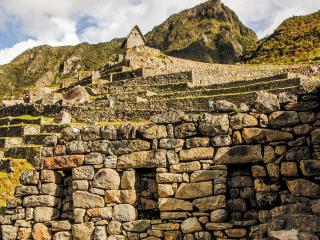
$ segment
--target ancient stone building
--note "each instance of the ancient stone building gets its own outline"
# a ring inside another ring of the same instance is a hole
[[[137,25],[133,27],[133,28],[128,35],[126,39],[122,45],[122,48],[127,49],[133,48],[135,47],[144,46],[146,42],[144,37],[139,27]]]

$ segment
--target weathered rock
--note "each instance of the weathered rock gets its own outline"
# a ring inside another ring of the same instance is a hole
[[[20,178],[20,182],[25,185],[36,185],[38,183],[39,179],[39,173],[37,171],[33,171],[29,170],[31,171],[22,171]]]
[[[52,230],[53,231],[66,231],[71,230],[72,226],[70,222],[66,220],[62,221],[52,221],[50,222]]]
[[[173,149],[178,149],[182,148],[184,144],[184,140],[182,139],[175,139],[170,138],[166,139],[161,139],[159,143],[160,148],[166,149],[170,149],[175,150]]]
[[[319,103],[315,101],[304,101],[306,102],[302,102],[290,103],[285,106],[285,109],[288,110],[303,112],[308,111],[315,109],[319,107]]]
[[[247,208],[245,201],[243,199],[237,198],[239,199],[232,199],[227,201],[227,207],[229,211],[236,212],[244,212],[248,209]]]
[[[61,111],[54,119],[55,124],[56,123],[63,124],[70,124],[72,120],[72,118],[71,114],[65,111]]]
[[[87,223],[75,224],[72,226],[72,230],[73,240],[77,240],[92,239],[94,228],[94,223],[92,222],[85,222]]]
[[[224,222],[226,219],[227,221],[228,213],[225,209],[218,209],[213,211],[212,211],[210,215],[210,218],[211,222]]]
[[[135,190],[106,190],[105,198],[105,202],[108,204],[109,203],[118,203],[118,204],[122,203],[126,203],[130,204],[135,205],[137,200],[137,195]]]
[[[304,176],[320,176],[320,160],[304,160],[300,161],[300,168]]]
[[[229,102],[225,100],[219,100],[217,101],[211,101],[209,104],[211,109],[215,112],[219,112],[226,113],[233,112],[237,111],[237,106],[233,103]]]
[[[185,145],[187,149],[193,148],[196,147],[205,147],[209,146],[210,140],[208,137],[195,137],[193,138],[189,138],[185,140]]]
[[[151,116],[150,120],[155,123],[158,124],[172,124],[181,122],[185,114],[181,111],[168,111],[162,114],[158,114],[153,116]]]
[[[110,220],[112,217],[112,207],[105,207],[101,208],[92,208],[87,210],[88,217],[89,216],[93,218],[99,218],[107,220]]]
[[[182,176],[181,174],[167,173],[158,173],[156,176],[157,182],[160,183],[169,183],[178,182],[182,182]]]
[[[261,146],[259,145],[241,145],[243,146],[227,147],[219,148],[214,158],[215,163],[218,164],[244,164],[260,162],[263,158],[262,159]]]
[[[45,222],[53,220],[58,218],[59,216],[59,210],[55,208],[45,207],[36,207],[34,211],[34,218],[35,222]]]
[[[174,136],[177,138],[184,138],[191,137],[197,135],[197,128],[195,124],[193,123],[184,123],[179,125],[174,128]]]
[[[108,225],[107,230],[110,235],[117,235],[122,233],[122,223],[118,221],[110,221]]]
[[[82,87],[78,85],[64,94],[63,97],[63,101],[68,104],[73,105],[75,105],[85,103],[90,101],[90,96],[86,90]]]
[[[63,231],[64,232],[59,232],[55,233],[54,237],[53,235],[53,240],[71,240],[72,238],[71,234],[69,232]]]
[[[305,159],[309,159],[311,158],[311,154],[309,148],[310,147],[304,146],[302,147],[296,147],[289,149],[286,153],[286,160],[291,161],[293,161]]]
[[[232,188],[234,188],[249,187],[253,186],[253,180],[251,176],[233,176],[228,179],[228,185]]]
[[[281,175],[289,177],[294,177],[299,175],[297,166],[295,162],[283,162],[282,164],[281,162],[281,167],[280,169]]]
[[[139,128],[139,133],[144,137],[142,138],[151,139],[156,139],[167,138],[167,133],[166,126],[160,125],[152,125],[148,126],[144,126]]]
[[[307,124],[301,124],[303,125],[299,125],[295,127],[294,128],[294,133],[301,136],[305,135],[312,131],[312,129],[311,125]]]
[[[266,175],[266,171],[264,167],[263,166],[255,165],[256,166],[252,166],[252,176],[255,178],[261,177],[265,177]]]
[[[182,183],[179,187],[176,192],[175,197],[181,199],[194,199],[196,198],[209,196],[213,194],[213,186],[211,181],[206,181],[208,182],[189,183]]]
[[[243,128],[242,136],[245,141],[250,144],[255,142],[260,143],[265,143],[279,141],[285,141],[293,139],[293,135],[290,133],[282,131],[266,129],[254,128],[245,128],[244,130]]]
[[[149,141],[139,140],[125,140],[121,141],[112,141],[111,145],[112,147],[112,151],[115,155],[119,155],[128,154],[133,152],[146,151],[151,149],[151,144]]]
[[[158,193],[159,197],[169,197],[174,195],[174,192],[171,184],[158,184]]]
[[[44,224],[40,223],[36,223],[33,227],[32,234],[33,239],[36,240],[51,240],[51,235],[49,230]]]
[[[8,225],[3,225],[1,226],[2,238],[4,240],[15,240],[17,236],[18,229],[19,228],[14,226]]]
[[[110,190],[114,190],[119,189],[120,183],[120,177],[117,171],[116,171],[112,169],[100,169],[96,174],[93,179],[92,185],[93,187],[105,189]]]
[[[159,207],[160,211],[192,211],[193,207],[192,203],[188,202],[188,201],[172,198],[159,198]]]
[[[131,232],[145,232],[149,229],[151,224],[150,220],[136,220],[138,221],[133,221],[128,223],[124,223],[123,226],[124,229]]]
[[[86,126],[82,128],[81,131],[82,140],[87,141],[100,140],[102,137],[100,131],[100,127],[98,126]]]
[[[156,151],[149,151],[137,152],[125,155],[120,156],[118,159],[118,163],[117,167],[120,168],[148,168],[161,167],[165,167],[166,165],[166,151],[164,150],[158,150]]]
[[[275,231],[271,231],[269,232],[269,236],[275,239],[280,240],[299,240],[298,233],[299,235],[299,231],[296,229],[292,229],[290,230],[285,230]]]
[[[45,158],[44,163],[45,168],[48,169],[53,169],[57,170],[58,169],[71,169],[82,165],[84,161],[84,155],[66,155],[68,156],[63,156],[49,157]]]
[[[320,196],[320,189],[319,185],[308,180],[304,179],[294,179],[296,180],[288,181],[287,180],[287,185],[289,190],[293,195],[297,196],[313,198],[316,198]]]
[[[91,165],[95,165],[102,164],[103,162],[103,158],[101,153],[90,153],[85,156],[85,163]]]
[[[132,205],[126,204],[119,204],[114,207],[113,215],[112,219],[116,221],[124,222],[128,222],[136,220],[137,216],[137,214],[136,210]]]
[[[227,176],[227,171],[219,170],[200,170],[192,173],[190,179],[191,182],[197,182],[211,180],[222,178],[226,178]]]
[[[199,131],[205,136],[210,136],[223,135],[227,133],[229,128],[229,120],[228,115],[225,114],[221,115],[217,115],[205,114],[201,116],[199,123]]]
[[[105,203],[103,198],[100,196],[87,192],[80,191],[76,191],[73,195],[73,199],[74,207],[83,208],[99,208],[104,207]]]
[[[23,206],[28,207],[53,207],[57,205],[58,203],[58,198],[54,197],[55,196],[43,195],[35,195],[31,196],[28,196],[23,199]]]
[[[209,211],[218,209],[227,207],[226,206],[226,200],[225,195],[217,195],[213,196],[202,198],[197,199],[193,201],[193,205],[201,211]]]
[[[135,189],[136,183],[136,172],[134,171],[124,171],[121,178],[121,189]]]
[[[315,144],[320,144],[320,129],[317,129],[311,132],[311,138],[312,144],[317,145]]]
[[[221,136],[216,136],[211,139],[212,146],[217,147],[219,147],[228,146],[232,144],[232,140],[230,136],[228,135],[223,135]]]
[[[294,126],[300,123],[300,119],[298,113],[294,111],[276,111],[278,112],[273,112],[269,117],[269,122],[272,128],[278,128],[285,127]]]
[[[197,232],[202,230],[201,224],[200,223],[196,217],[192,217],[192,218],[185,219],[181,224],[181,231],[184,233],[190,233]]]
[[[82,167],[74,168],[72,170],[72,175],[73,179],[78,180],[92,180],[94,176],[94,168],[91,166],[80,166]]]
[[[101,134],[103,139],[108,140],[118,139],[117,138],[117,130],[115,126],[109,125],[105,125],[107,126],[103,126],[100,130]]]
[[[31,195],[37,195],[38,193],[38,188],[35,186],[17,186],[15,189],[15,196],[18,197],[26,196]]]
[[[279,102],[282,104],[293,103],[297,102],[298,98],[296,94],[288,92],[281,92],[279,95]]]
[[[245,238],[247,235],[247,230],[244,228],[240,228],[236,229],[230,229],[226,230],[226,233],[228,237],[233,238]]]
[[[179,156],[181,161],[193,161],[200,160],[211,159],[213,158],[214,150],[212,147],[203,147],[201,148],[193,148],[189,150],[182,150],[179,152]]]
[[[270,113],[276,111],[280,109],[280,104],[277,96],[267,92],[261,91],[256,93],[255,102],[255,107],[259,112],[266,113]]]

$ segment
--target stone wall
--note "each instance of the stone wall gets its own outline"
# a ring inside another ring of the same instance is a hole
[[[320,119],[318,97],[314,95],[301,95],[297,103],[297,96],[290,94],[278,97],[264,93],[257,97],[255,104],[250,108],[241,104],[240,112],[234,112],[229,103],[224,101],[214,103],[217,114],[185,114],[181,112],[169,112],[152,117],[153,124],[141,126],[125,125],[88,126],[80,128],[69,127],[63,130],[58,141],[47,141],[42,150],[42,161],[37,161],[36,170],[23,172],[20,179],[22,185],[16,188],[15,194],[17,198],[8,200],[7,207],[0,216],[2,240],[27,239],[82,239],[108,240],[119,239],[144,239],[148,240],[169,239],[319,239],[320,229]]]

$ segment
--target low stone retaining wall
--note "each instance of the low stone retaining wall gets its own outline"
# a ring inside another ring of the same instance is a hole
[[[24,171],[21,176],[21,186],[17,187],[15,193],[16,199],[10,199],[6,208],[0,216],[2,240],[27,239],[89,239],[103,240],[142,239],[149,240],[168,239],[317,239],[320,232],[320,120],[318,97],[314,95],[299,96],[299,100],[292,94],[277,96],[266,93],[257,97],[256,102],[251,108],[242,106],[239,113],[234,112],[234,108],[227,102],[217,102],[213,107],[220,113],[186,114],[179,112],[169,112],[151,117],[154,124],[141,126],[127,125],[88,126],[80,128],[65,128],[57,142],[48,142],[42,149],[42,159],[33,171]]]

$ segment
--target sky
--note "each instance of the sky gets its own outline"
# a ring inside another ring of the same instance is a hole
[[[117,37],[124,37],[134,25],[138,24],[145,34],[155,26],[160,24],[171,15],[184,9],[192,7],[206,1],[204,0],[89,0],[0,0],[0,64],[8,63],[18,55],[29,48],[44,44],[53,46],[70,45],[75,45],[82,42],[96,43],[105,42]],[[271,34],[276,27],[285,19],[292,16],[303,15],[314,12],[320,9],[320,0],[220,0],[237,13],[241,21],[256,32],[259,38]]]

